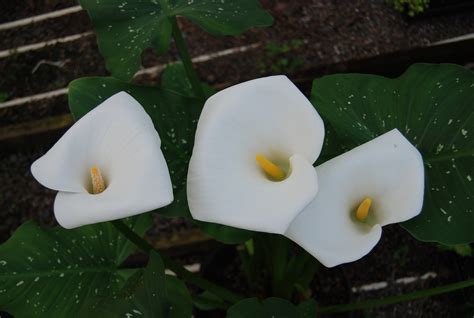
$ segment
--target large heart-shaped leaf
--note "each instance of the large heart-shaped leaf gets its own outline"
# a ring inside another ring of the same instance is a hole
[[[42,229],[31,221],[22,225],[7,242],[0,246],[0,308],[9,312],[17,317],[78,317],[82,314],[87,315],[92,309],[99,298],[106,296],[119,289],[126,279],[134,270],[118,268],[124,260],[133,250],[134,246],[111,225],[107,223],[85,226],[72,230],[66,230],[58,227],[53,229]],[[141,235],[148,229],[151,223],[150,215],[142,215],[131,219],[128,223],[135,231]]]
[[[460,66],[448,64],[441,65],[415,64],[397,79],[390,79],[379,76],[358,74],[341,74],[322,77],[313,81],[312,101],[315,106],[333,126],[340,137],[345,139],[350,147],[363,143],[394,128],[398,128],[421,152],[425,161],[426,175],[426,186],[424,206],[421,214],[402,225],[417,238],[424,241],[436,241],[446,244],[460,244],[474,241],[474,97],[474,73]]]
[[[183,282],[172,276],[165,275],[164,266],[160,256],[155,252],[151,252],[147,267],[143,272],[139,272],[128,280],[126,285],[122,291],[103,301],[100,307],[101,317],[126,317],[130,318],[137,317],[164,318],[188,318],[192,316],[192,300]]]
[[[260,7],[258,0],[241,0],[237,1],[225,0],[130,0],[126,1],[108,0],[80,0],[81,6],[88,11],[93,23],[97,36],[100,51],[106,60],[107,67],[114,77],[124,80],[129,80],[141,66],[141,57],[143,50],[149,47],[153,47],[160,53],[166,51],[169,45],[172,29],[170,18],[177,16],[185,16],[207,31],[215,35],[237,35],[252,27],[262,27],[271,25],[273,18]]]
[[[126,91],[139,101],[153,121],[162,141],[162,149],[167,162],[172,180],[175,198],[172,204],[160,210],[160,212],[169,215],[178,215],[189,216],[186,198],[185,185],[188,164],[194,141],[194,135],[197,123],[202,106],[202,102],[196,99],[184,96],[174,92],[154,87],[144,87],[130,84],[111,78],[93,77],[95,78],[84,78],[73,81],[69,86],[69,105],[74,118],[78,119],[86,113],[117,92]]]
[[[164,266],[160,257],[156,252],[151,252],[148,264],[144,272],[140,277],[136,283],[136,276],[131,277],[133,282],[128,282],[125,295],[114,296],[113,300],[107,303],[108,306],[101,306],[105,313],[109,311],[113,313],[118,317],[124,317],[128,312],[131,317],[141,315],[147,317],[163,317],[162,309],[165,280]],[[129,288],[134,284],[134,288]]]

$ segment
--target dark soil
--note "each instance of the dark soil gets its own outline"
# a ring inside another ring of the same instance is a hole
[[[320,267],[311,285],[312,296],[316,298],[321,306],[359,302],[366,300],[404,294],[447,284],[467,279],[474,279],[474,258],[461,256],[453,252],[441,250],[436,244],[420,242],[415,239],[398,225],[391,225],[384,228],[382,239],[372,252],[360,260],[332,268]],[[474,305],[472,297],[472,288],[448,294],[356,312],[332,315],[334,317],[442,317],[450,318],[470,317],[462,313],[469,302],[472,310]],[[209,252],[202,260],[201,272],[208,279],[220,282],[230,289],[251,297],[256,296],[248,293],[245,277],[241,270],[241,264],[239,259],[230,247],[225,247]],[[354,291],[352,288],[379,282],[386,282],[387,286],[378,290],[368,291]],[[396,279],[418,276],[419,280],[409,283],[397,283]],[[201,317],[221,317],[217,311],[215,316],[203,312]],[[423,279],[419,278],[428,273],[434,277]]]
[[[303,40],[303,45],[291,52],[291,56],[297,56],[302,62],[303,68],[313,68],[343,61],[354,60],[425,45],[443,39],[474,31],[474,13],[470,12],[409,22],[404,19],[392,8],[383,1],[323,1],[319,0],[305,1],[304,6],[294,1],[261,1],[276,19],[272,28],[251,30],[238,37],[213,37],[203,31],[198,27],[182,20],[183,30],[193,56],[247,44],[275,42],[281,44],[296,39]],[[64,87],[73,79],[86,76],[107,74],[103,60],[99,53],[93,36],[77,41],[58,45],[0,60],[0,91],[7,93],[9,99],[26,96]],[[255,51],[222,58],[198,65],[198,69],[203,79],[213,84],[231,84],[268,73],[272,65],[261,66],[266,51],[262,48]],[[44,21],[20,30],[12,30],[0,33],[0,48],[7,48],[51,39],[55,33],[57,37],[92,30],[85,11],[55,19]],[[36,119],[43,114],[37,112],[39,102],[27,107],[27,111],[23,111],[18,108],[0,112],[0,124],[7,124],[19,120]],[[177,60],[178,56],[174,50],[164,56],[158,57],[150,50],[144,56],[143,63],[145,67]],[[64,66],[60,67],[43,64],[32,73],[41,61],[65,62]],[[0,20],[11,20],[11,16],[19,16],[11,11],[21,10],[14,5]],[[50,112],[55,114],[67,112],[66,103]],[[152,85],[156,82],[156,77],[138,80]],[[41,2],[34,2],[37,8]],[[59,4],[63,1],[51,1]]]
[[[2,34],[2,39],[0,42],[0,50],[5,50],[26,45],[55,39],[85,32],[91,30],[91,24],[86,11],[76,13],[67,15],[58,18],[46,20],[20,27],[3,31]]]
[[[294,79],[308,69],[324,68],[331,64],[363,59],[386,53],[401,51],[422,46],[451,37],[474,32],[474,12],[467,12],[409,21],[403,18],[383,0],[374,1],[314,0],[303,1],[263,0],[262,4],[271,12],[275,19],[273,27],[265,29],[254,29],[238,37],[213,37],[185,20],[180,22],[191,52],[194,56],[243,45],[263,43],[259,48],[249,52],[216,59],[196,65],[203,80],[218,87],[222,87],[270,73],[280,57],[302,60],[302,65],[295,69],[282,69],[281,73],[290,73]],[[463,258],[451,252],[441,252],[433,245],[418,242],[397,226],[390,226],[385,231],[381,242],[372,253],[360,261],[330,269],[322,269],[315,278],[313,287],[316,297],[325,305],[391,295],[445,284],[473,276],[474,266],[472,259]],[[6,58],[0,60],[0,92],[6,92],[9,100],[66,87],[70,81],[83,76],[107,76],[103,60],[98,51],[94,35],[80,40]],[[30,164],[45,152],[55,141],[12,151],[0,148],[0,243],[5,241],[21,223],[32,218],[47,227],[55,224],[51,209],[55,193],[40,186],[32,177],[29,171]],[[43,41],[92,30],[85,11],[71,15],[0,33],[0,50]],[[458,303],[464,303],[467,291],[378,309],[366,313],[366,317],[458,317],[454,310]],[[0,111],[0,125],[8,125],[67,113],[67,96],[50,99]],[[0,5],[0,23],[36,15],[74,5],[74,0],[1,0]],[[165,219],[157,216],[150,235],[172,235],[177,231],[194,227],[190,222],[182,219]],[[283,56],[277,56],[269,62],[265,60],[269,52],[264,43],[275,42],[280,45],[296,39],[302,41],[302,45]],[[221,279],[235,290],[246,290],[236,277],[240,277],[238,260],[234,260]],[[177,60],[179,55],[172,49],[168,54],[157,58],[151,49],[144,54],[143,65],[148,67]],[[422,275],[429,271],[437,273],[436,278],[407,285],[395,284],[394,278]],[[388,288],[371,292],[351,293],[351,287],[387,280]],[[135,82],[151,85],[157,84],[159,74],[136,77]],[[201,253],[186,261],[207,261]],[[300,85],[308,89],[311,78],[306,78]],[[43,62],[64,62],[63,66],[52,66]]]
[[[77,4],[77,1],[73,0],[26,0],[22,1],[12,0],[2,0],[0,3],[0,23],[8,22],[30,17],[41,14],[47,13],[52,11],[66,8]]]
[[[0,243],[5,241],[13,232],[17,226],[29,219],[34,219],[43,225],[51,225],[55,223],[54,217],[52,216],[51,211],[55,193],[48,189],[43,187],[32,178],[29,168],[33,160],[41,156],[45,150],[32,149],[11,153],[2,153],[0,163],[0,171],[2,187],[0,194],[0,207],[2,222],[0,222]]]
[[[353,302],[402,294],[443,285],[474,277],[474,258],[463,257],[451,252],[440,250],[436,244],[419,242],[399,226],[391,225],[384,228],[382,239],[370,254],[358,261],[353,263],[341,265],[333,269],[322,269],[317,275],[314,281],[314,286],[317,299],[324,305]],[[369,310],[365,312],[365,317],[460,317],[459,309],[469,301],[468,295],[472,294],[472,288],[466,290],[444,295]],[[373,282],[384,282],[388,282],[388,287],[380,290],[355,293],[350,291],[351,287],[364,285]],[[436,273],[437,277],[406,284],[398,284],[394,281],[400,278],[421,276],[429,272]]]

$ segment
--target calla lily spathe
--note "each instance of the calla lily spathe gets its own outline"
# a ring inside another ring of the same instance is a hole
[[[300,245],[327,267],[334,266],[359,259],[370,252],[380,239],[383,225],[406,221],[418,215],[422,209],[424,190],[424,170],[422,157],[418,151],[399,131],[395,129],[380,136],[315,168],[319,178],[320,190],[315,198],[296,218],[289,227],[285,235]],[[358,219],[356,214],[358,207],[368,197],[372,203],[366,210],[367,217],[362,220]]]
[[[219,92],[206,101],[198,124],[193,152],[188,172],[187,187],[188,201],[191,213],[195,219],[228,225],[240,228],[280,234],[284,233],[293,219],[315,196],[318,190],[317,174],[312,165],[320,154],[324,138],[324,126],[322,120],[310,102],[286,76],[272,76],[241,83]]]
[[[173,199],[172,186],[166,162],[160,148],[161,141],[151,119],[139,103],[125,92],[120,92],[111,97],[92,110],[75,123],[45,155],[33,163],[31,170],[34,177],[44,186],[58,191],[54,205],[54,213],[59,224],[66,228],[73,228],[84,225],[124,218],[168,205]]]
[[[423,205],[424,183],[423,159],[417,149],[396,129],[370,141],[315,168],[311,165],[319,157],[324,137],[324,127],[321,119],[311,104],[297,88],[284,76],[274,76],[245,82],[224,90],[210,98],[205,105],[198,125],[193,153],[190,163],[187,186],[189,207],[194,218],[251,230],[283,234],[299,244],[326,266],[331,267],[342,263],[354,261],[369,253],[381,237],[382,226],[405,221],[419,214]]]

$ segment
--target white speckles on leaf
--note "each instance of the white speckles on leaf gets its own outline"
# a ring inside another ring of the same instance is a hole
[[[436,149],[436,152],[437,154],[441,152],[443,150],[444,146],[445,145],[439,144],[438,145]]]
[[[82,282],[88,282],[87,289],[98,291],[108,284],[113,291],[124,281],[118,270],[121,260],[116,260],[115,256],[132,249],[133,245],[126,241],[118,242],[111,247],[104,243],[117,240],[121,236],[109,225],[100,225],[95,228],[78,229],[76,233],[62,229],[49,230],[43,229],[33,223],[26,223],[16,231],[10,240],[0,246],[1,254],[6,257],[0,261],[0,272],[9,273],[1,279],[0,294],[5,288],[9,291],[15,288],[15,297],[20,300],[21,307],[16,306],[15,315],[19,317],[41,317],[46,316],[42,312],[48,311],[48,317],[72,317],[76,311],[80,308],[79,304],[89,301],[90,297],[94,297],[93,293],[85,292],[86,286]],[[107,241],[99,241],[92,237],[99,237],[93,233],[99,228],[106,229]],[[88,264],[82,265],[77,260],[80,253],[91,254],[87,258]],[[8,309],[11,301],[0,295],[3,309]],[[109,269],[96,259],[95,255],[102,255],[106,258]],[[59,297],[51,297],[51,292],[62,291]],[[29,233],[28,240],[20,240],[25,232]],[[58,262],[58,255],[68,255]],[[137,229],[141,233],[145,232],[143,228]],[[83,277],[79,276],[80,271],[84,273]],[[80,291],[78,297],[73,296]],[[35,251],[41,250],[42,254]]]
[[[398,128],[421,152],[425,162],[427,182],[431,194],[424,199],[429,205],[414,222],[407,222],[406,228],[416,236],[427,240],[444,241],[447,245],[460,240],[474,240],[473,232],[469,226],[456,227],[460,224],[473,224],[472,214],[468,216],[464,212],[473,213],[472,200],[473,183],[472,160],[474,156],[472,145],[472,128],[474,123],[472,118],[474,84],[472,72],[456,66],[438,65],[414,65],[398,79],[385,79],[376,76],[347,74],[324,77],[313,82],[313,100],[318,110],[327,116],[330,123],[339,133],[342,138],[351,140],[355,144],[361,144],[367,138],[385,131],[389,128]],[[361,135],[359,122],[363,123],[368,133]],[[337,111],[336,105],[347,106],[347,111]],[[351,94],[359,98],[350,99]],[[353,105],[346,104],[349,100]],[[336,90],[331,92],[331,86]]]

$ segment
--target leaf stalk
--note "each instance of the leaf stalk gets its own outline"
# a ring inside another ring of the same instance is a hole
[[[172,35],[174,39],[176,46],[186,72],[188,78],[191,84],[194,93],[196,97],[202,100],[206,100],[206,95],[203,89],[198,76],[193,66],[192,60],[178,24],[175,16],[169,18],[170,22],[172,26]]]

